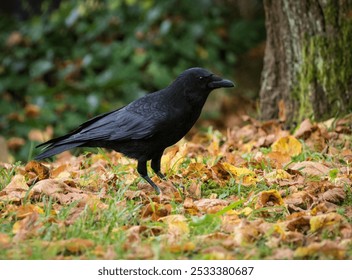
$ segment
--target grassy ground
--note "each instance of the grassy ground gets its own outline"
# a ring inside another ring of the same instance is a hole
[[[117,153],[100,150],[95,153],[86,153],[76,157],[67,152],[60,155],[51,163],[32,162],[0,165],[0,259],[351,259],[352,249],[352,195],[351,191],[352,173],[351,116],[338,121],[321,124],[313,124],[308,121],[303,122],[293,136],[276,122],[260,123],[248,117],[242,126],[227,131],[226,135],[211,129],[204,133],[196,134],[191,141],[183,141],[165,151],[161,166],[169,178],[164,183],[156,177],[152,177],[164,193],[160,196],[156,195],[151,187],[140,179],[136,171],[136,162],[128,159]]]

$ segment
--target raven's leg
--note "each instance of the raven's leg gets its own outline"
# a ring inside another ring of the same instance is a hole
[[[158,186],[152,181],[148,175],[147,170],[147,161],[138,160],[137,170],[138,172],[141,176],[143,178],[154,188],[158,195],[161,192]]]
[[[153,157],[151,161],[151,166],[153,170],[157,175],[157,176],[163,180],[166,180],[166,176],[160,171],[161,167],[161,159],[163,152],[163,151]]]
[[[157,175],[157,176],[163,180],[166,180],[166,176],[160,171],[161,162],[161,158],[163,153],[163,150],[162,152],[154,156],[151,161],[151,166],[153,170]],[[171,182],[174,187],[179,191],[180,188],[175,184],[176,183]],[[185,189],[183,188],[185,187],[181,186],[182,189]]]

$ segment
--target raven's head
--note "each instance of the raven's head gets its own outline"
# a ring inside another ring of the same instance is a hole
[[[231,81],[220,77],[215,75],[207,70],[202,68],[191,68],[184,71],[179,77],[180,78],[185,81],[185,85],[191,90],[200,91],[204,90],[209,92],[215,89],[220,88],[234,87],[234,83]]]

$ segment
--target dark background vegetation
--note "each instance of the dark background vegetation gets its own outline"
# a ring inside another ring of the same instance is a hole
[[[31,133],[35,129],[45,132],[50,136],[56,136],[67,132],[90,117],[123,105],[143,95],[166,86],[181,72],[190,67],[201,66],[234,80],[239,84],[239,92],[250,98],[255,98],[259,87],[259,76],[261,69],[261,54],[257,63],[252,64],[257,48],[262,55],[261,47],[265,38],[264,14],[261,1],[192,0],[194,1],[157,0],[67,1],[17,1],[1,1],[0,8],[0,134],[16,160],[28,160],[38,137]]]

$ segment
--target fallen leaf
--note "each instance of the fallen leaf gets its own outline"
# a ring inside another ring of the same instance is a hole
[[[292,194],[291,194],[283,199],[284,202],[289,210],[298,211],[308,210],[310,208],[314,201],[314,197],[313,197],[308,193],[305,191],[300,191]]]
[[[30,204],[25,204],[27,205],[22,205],[18,207],[15,213],[16,213],[16,217],[19,219],[25,218],[33,213],[43,214],[44,212],[44,210],[40,207],[36,205]]]
[[[315,127],[314,127],[309,119],[305,119],[299,126],[297,130],[295,131],[294,136],[294,137],[298,138],[307,139],[311,134],[314,128],[315,129],[317,128]]]
[[[258,194],[257,203],[256,201],[255,209],[260,209],[260,208],[276,206],[281,205],[284,203],[282,198],[278,191],[276,190],[270,190],[266,191],[263,191]]]
[[[255,184],[258,180],[257,180],[255,172],[254,172],[251,170],[246,168],[242,168],[236,167],[230,164],[225,162],[226,163],[222,163],[223,166],[225,170],[226,170],[236,178],[236,181],[241,183],[244,185],[251,185]]]
[[[344,248],[341,248],[339,245],[332,241],[328,240],[324,240],[323,242],[318,242],[320,243],[315,242],[308,245],[304,247],[299,247],[295,250],[294,255],[295,258],[314,258],[319,257],[319,259],[324,259],[328,258],[337,259],[344,259],[346,253]]]
[[[311,217],[307,215],[303,212],[296,212],[298,213],[294,213],[287,217],[285,222],[283,222],[288,230],[292,231],[296,231],[302,233],[307,233],[310,228],[310,219]]]
[[[282,169],[284,166],[285,165],[291,161],[291,156],[290,156],[287,154],[279,152],[274,151],[267,153],[267,158],[271,159],[270,160],[271,165],[279,169]]]
[[[41,195],[46,195],[56,200],[61,204],[69,204],[75,201],[79,201],[84,204],[86,203],[91,195],[84,191],[76,188],[71,187],[64,182],[59,180],[53,179],[45,179],[36,183],[30,191],[28,196],[36,200],[40,199]]]
[[[286,155],[291,156],[295,156],[299,155],[302,151],[302,145],[295,137],[291,136],[287,136],[279,139],[273,143],[271,147],[273,152],[279,152]]]
[[[264,175],[264,177],[268,182],[269,183],[278,183],[279,181],[291,179],[293,177],[289,173],[282,169],[275,169],[275,170],[271,172]]]
[[[37,175],[39,180],[48,179],[50,174],[49,173],[49,168],[40,163],[36,161],[31,161],[26,164],[25,169],[26,172],[33,172]]]
[[[232,259],[234,258],[229,250],[220,245],[215,245],[204,249],[201,252],[201,254],[206,256],[207,259],[214,260],[227,260]]]
[[[336,187],[338,188],[333,188],[328,190],[321,195],[321,198],[325,201],[326,201],[337,204],[342,202],[344,201],[346,197],[346,193],[344,189],[341,187]]]
[[[313,216],[310,220],[310,228],[311,232],[315,232],[321,229],[322,228],[327,228],[333,225],[339,224],[343,221],[343,217],[340,215],[336,213],[326,213],[328,214],[324,214],[317,216]]]
[[[40,235],[39,230],[42,226],[42,224],[39,220],[39,214],[35,212],[33,212],[29,215],[28,215],[23,219],[16,222],[13,226],[12,231],[15,235],[12,239],[16,242],[24,240],[33,236]]]
[[[180,253],[194,251],[196,247],[196,245],[191,241],[187,241],[189,242],[180,243],[168,244],[166,248],[165,249],[173,253]]]
[[[227,201],[220,199],[202,199],[194,201],[194,205],[199,209],[199,211],[206,213],[215,213],[219,211],[225,207],[229,204]]]
[[[143,209],[141,215],[142,218],[151,217],[152,220],[155,221],[159,220],[162,217],[169,216],[172,210],[172,206],[169,204],[161,204],[154,202],[150,202],[152,203],[148,203]]]
[[[27,192],[29,188],[27,184],[24,176],[20,174],[16,174],[13,178],[12,176],[11,182],[0,192],[0,200],[3,201],[7,201],[18,202],[22,200],[26,195]]]
[[[191,196],[195,198],[201,198],[201,183],[192,182],[190,186],[188,191],[190,195]]]
[[[329,174],[330,169],[324,165],[318,162],[308,161],[302,161],[304,162],[299,162],[292,164],[288,167],[290,171],[291,170],[298,171],[305,175],[312,176],[324,176]]]
[[[5,249],[11,246],[11,240],[10,236],[4,233],[1,233],[0,231],[0,249]]]
[[[166,224],[167,224],[168,228],[168,236],[173,239],[176,237],[177,238],[188,234],[190,230],[187,222],[187,218],[185,216],[181,215],[169,215],[159,219],[159,221],[161,221]]]
[[[234,227],[234,239],[238,245],[242,245],[246,243],[252,243],[256,241],[259,237],[260,236],[260,232],[258,229],[258,222],[250,222],[246,220],[242,220],[240,224],[237,225],[239,226]]]
[[[57,241],[53,243],[51,243],[50,247],[55,247],[59,252],[63,252],[67,251],[70,253],[74,254],[78,254],[83,252],[94,246],[94,242],[92,240],[79,238],[72,238],[70,239]]]

